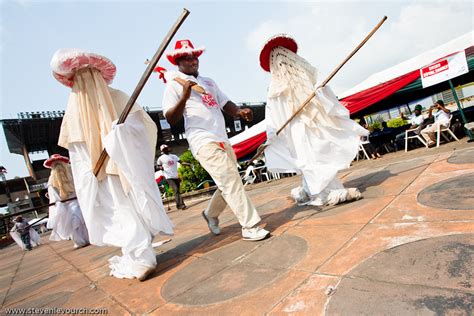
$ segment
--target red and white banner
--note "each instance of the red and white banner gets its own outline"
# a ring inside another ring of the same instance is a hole
[[[424,88],[443,82],[461,75],[469,72],[465,51],[462,51],[457,53],[444,57],[420,69],[420,74],[422,81],[423,88]]]

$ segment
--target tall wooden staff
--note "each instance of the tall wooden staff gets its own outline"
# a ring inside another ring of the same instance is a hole
[[[184,8],[182,13],[170,30],[163,41],[159,47],[157,51],[148,65],[139,82],[126,105],[123,111],[120,116],[117,124],[123,123],[126,119],[132,108],[143,88],[149,78],[162,55],[176,33],[186,18],[191,12]],[[108,154],[104,148],[100,156],[94,169],[94,175],[97,176],[102,166],[105,162],[108,157]]]
[[[336,74],[347,62],[371,37],[380,27],[387,19],[387,16],[384,16],[378,24],[374,28],[355,49],[343,60],[343,62],[338,65],[331,73],[316,89],[316,90],[320,88],[325,86]],[[301,112],[311,101],[315,96],[315,92],[312,92],[307,98],[285,123],[278,129],[276,135],[279,135],[284,128],[297,116],[301,113]],[[249,160],[250,162],[262,154],[265,149],[268,145],[263,145],[258,148],[256,155],[253,158]]]

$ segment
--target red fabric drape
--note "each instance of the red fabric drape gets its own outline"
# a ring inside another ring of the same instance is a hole
[[[258,148],[259,146],[265,142],[266,138],[266,132],[263,132],[241,142],[232,146],[235,153],[238,159],[245,156]]]
[[[341,103],[349,110],[351,114],[355,113],[387,97],[411,83],[420,77],[420,70],[415,70],[411,72],[381,84],[368,89],[364,90],[340,100]]]

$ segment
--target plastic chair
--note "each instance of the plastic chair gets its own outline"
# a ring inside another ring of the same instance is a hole
[[[359,157],[361,150],[363,153],[363,157],[365,156],[367,160],[370,160],[370,158],[365,149],[363,146],[363,144],[366,144],[370,142],[366,141],[361,141],[359,144],[359,150],[356,157],[356,160],[359,161]]]
[[[272,178],[275,179],[280,179],[280,174],[275,172],[269,172]]]
[[[256,177],[254,172],[254,168],[251,164],[246,170],[241,179],[243,180],[244,186],[251,184],[256,180]]]
[[[439,147],[440,143],[440,136],[444,136],[443,137],[448,143],[450,140],[448,138],[443,132],[447,132],[450,135],[457,141],[459,142],[459,140],[455,135],[450,129],[451,122],[453,115],[451,114],[449,118],[448,124],[445,126],[441,127],[441,124],[438,124],[437,129],[437,146],[435,147]]]
[[[405,131],[405,152],[409,151],[408,150],[408,139],[413,139],[415,138],[418,139],[427,149],[428,145],[425,141],[421,136],[421,135],[415,133],[415,131],[419,128],[417,127],[418,128],[409,129]],[[414,133],[410,137],[409,133],[412,132]]]
[[[271,174],[267,169],[265,165],[263,166],[261,166],[260,170],[259,168],[259,173],[260,175],[262,180],[263,180],[263,176],[267,177],[266,178],[265,182],[266,181],[268,181],[272,179]],[[254,173],[255,175],[255,171],[254,169]],[[266,171],[263,171],[264,170]]]

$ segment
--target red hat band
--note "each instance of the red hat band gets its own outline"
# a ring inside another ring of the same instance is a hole
[[[52,154],[43,164],[43,166],[49,169],[51,169],[54,162],[59,161],[61,161],[65,163],[69,163],[69,158],[67,157],[62,156],[58,154]]]

